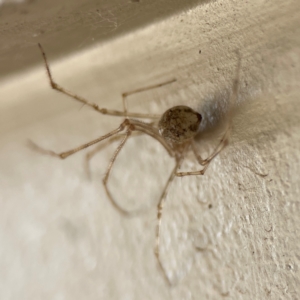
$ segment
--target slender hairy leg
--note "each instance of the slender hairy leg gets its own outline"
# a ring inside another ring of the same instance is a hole
[[[194,141],[191,142],[192,150],[196,158],[200,165],[204,166],[205,167],[201,170],[186,172],[177,172],[175,175],[179,177],[187,176],[192,175],[204,175],[204,174],[213,158],[215,158],[228,144],[231,127],[228,127],[220,142],[209,157],[205,159],[202,159],[200,155],[198,154],[196,150]]]
[[[129,122],[128,128],[125,134],[123,139],[114,153],[111,159],[104,177],[103,180],[103,184],[108,197],[115,208],[121,213],[128,216],[131,216],[144,211],[144,209],[141,209],[133,211],[129,211],[121,207],[114,199],[109,190],[107,185],[112,168],[115,161],[117,157],[130,135],[135,134],[139,135],[143,133],[148,135],[152,137],[162,144],[169,153],[171,157],[174,157],[172,150],[155,130],[151,126],[152,124],[143,123],[137,120],[133,120],[125,119],[125,122]],[[165,197],[166,191],[167,186],[166,186],[163,193],[163,197]]]
[[[233,111],[233,109],[236,104],[238,94],[239,82],[240,73],[241,65],[241,56],[239,51],[237,50],[236,52],[238,60],[235,77],[233,83],[232,92],[229,101],[229,105],[230,107],[228,115],[227,113],[229,120],[229,127],[231,127]]]
[[[128,110],[126,98],[130,95],[131,95],[145,91],[161,87],[172,83],[176,81],[176,79],[172,79],[165,82],[148,86],[146,87],[139,88],[128,92],[122,93],[122,97],[124,112],[125,115],[129,117],[130,116],[128,112]],[[160,115],[157,115],[157,118],[160,118]]]
[[[130,122],[135,126],[135,130],[141,132],[142,132],[152,137],[162,144],[160,145],[162,145],[166,150],[171,157],[174,157],[174,152],[170,145],[166,142],[166,141],[159,133],[158,129],[153,126],[152,127],[150,122],[150,124],[137,120],[135,120],[131,119]]]
[[[122,134],[116,135],[111,137],[103,143],[100,144],[95,148],[86,154],[85,163],[85,168],[89,179],[91,177],[90,166],[90,160],[99,152],[104,148],[116,141],[118,141],[123,138],[127,134],[125,133],[126,134]],[[141,132],[132,132],[132,136],[138,136],[142,134]]]
[[[111,159],[107,168],[107,170],[103,179],[103,184],[107,195],[112,204],[118,211],[124,215],[131,216],[144,211],[145,210],[141,209],[133,211],[129,211],[121,207],[114,199],[108,188],[107,184],[109,179],[110,173],[112,169],[114,163],[121,150],[125,144],[129,137],[134,131],[138,131],[138,134],[143,133],[147,134],[151,136],[160,142],[164,145],[159,138],[156,137],[155,132],[144,130],[144,127],[140,127],[140,123],[135,120],[130,120],[130,122],[132,122],[136,123],[136,125],[131,123],[128,127],[127,131],[124,135],[123,139],[116,150],[115,151]],[[163,193],[164,198],[166,194],[166,190],[167,186],[166,186]],[[127,120],[126,118],[124,122]],[[146,125],[148,124],[143,124]]]
[[[175,174],[177,177],[181,177],[191,175],[204,175],[204,174],[207,169],[209,165],[209,163],[207,163],[202,170],[195,171],[183,172],[178,172]]]
[[[231,128],[229,127],[228,127],[219,143],[218,144],[215,148],[211,155],[208,158],[204,159],[203,159],[197,151],[194,140],[193,142],[192,140],[192,150],[199,164],[203,166],[207,165],[214,157],[216,157],[225,146],[228,145],[230,132]]]
[[[70,150],[65,152],[57,153],[53,151],[44,149],[40,147],[33,142],[29,140],[29,145],[32,149],[41,153],[57,157],[64,159],[73,154],[93,145],[113,136],[118,133],[124,130],[125,127],[129,125],[128,120],[124,120],[118,128],[112,131],[105,135],[101,136],[101,137],[90,142],[82,145]]]
[[[43,57],[47,73],[51,87],[59,92],[60,92],[86,105],[103,114],[111,115],[116,116],[120,116],[140,118],[150,118],[156,119],[160,117],[160,115],[152,114],[130,113],[128,113],[125,104],[124,105],[124,111],[110,110],[109,110],[105,108],[101,108],[95,103],[90,102],[84,98],[66,89],[54,82],[50,69],[45,52],[42,47],[41,44],[38,44],[39,47]],[[131,94],[149,89],[149,88],[141,88],[143,89],[138,89],[132,92],[122,94],[123,99],[123,103],[125,103],[124,101],[124,97]],[[174,80],[153,86],[149,87],[152,88],[161,86],[176,81]]]
[[[112,204],[121,214],[126,215],[131,215],[134,213],[127,210],[126,210],[120,206],[119,205],[114,199],[109,190],[107,186],[108,179],[114,163],[117,157],[127,140],[131,134],[133,129],[131,129],[130,126],[126,132],[125,136],[115,151],[111,159],[107,168],[107,170],[103,179],[103,184],[107,195]]]
[[[160,253],[159,249],[160,243],[160,233],[162,214],[165,203],[168,190],[168,189],[174,178],[176,174],[176,172],[180,167],[181,164],[183,160],[183,156],[178,160],[177,159],[176,164],[169,177],[167,181],[163,191],[160,198],[159,202],[157,206],[157,219],[156,232],[156,236],[154,252],[158,262],[159,267],[169,285],[173,285],[167,275],[160,258]]]

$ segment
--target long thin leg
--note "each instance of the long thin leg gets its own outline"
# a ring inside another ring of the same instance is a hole
[[[160,198],[159,202],[157,206],[157,219],[156,232],[156,236],[154,252],[158,262],[159,267],[169,285],[173,285],[172,284],[164,268],[160,258],[160,253],[159,249],[160,243],[160,233],[162,214],[165,203],[168,190],[168,189],[174,178],[176,174],[176,172],[180,167],[181,164],[183,160],[183,156],[178,160],[177,160],[176,164],[169,177],[167,181],[163,191]]]
[[[148,86],[136,89],[128,92],[122,93],[122,98],[124,111],[125,115],[129,117],[127,103],[126,98],[130,95],[131,95],[145,91],[161,87],[172,83],[176,81],[176,79],[172,79],[165,82]],[[160,116],[157,117],[160,118]]]
[[[222,138],[217,146],[213,152],[209,157],[205,159],[206,164],[208,163],[214,158],[227,146],[229,142],[229,138],[231,130],[231,125],[229,125],[224,134]]]
[[[135,130],[142,132],[152,137],[162,144],[161,145],[166,149],[166,150],[171,157],[174,157],[174,152],[170,145],[166,142],[166,141],[159,133],[158,129],[154,127],[147,123],[137,120],[130,120],[131,124],[132,124],[135,126]]]
[[[126,134],[122,134],[113,136],[107,140],[106,141],[106,142],[100,144],[95,148],[91,151],[86,154],[85,163],[85,168],[87,172],[89,179],[90,177],[90,167],[89,163],[92,158],[99,152],[104,148],[111,144],[112,143],[121,139],[127,134],[125,133]],[[143,133],[139,132],[132,132],[132,135],[137,136],[141,135]]]
[[[237,64],[235,77],[233,83],[232,92],[229,101],[229,105],[230,107],[228,115],[229,121],[230,127],[232,123],[232,119],[233,109],[236,104],[238,94],[239,84],[240,73],[241,65],[241,55],[239,51],[237,49],[236,52],[238,60]]]
[[[111,137],[120,132],[127,126],[128,126],[128,120],[125,120],[118,128],[112,131],[105,135],[101,136],[101,137],[90,142],[82,145],[70,150],[65,152],[57,153],[53,151],[44,149],[40,147],[33,142],[29,140],[29,146],[35,150],[43,154],[45,154],[57,157],[64,159],[73,154],[84,149]]]
[[[133,124],[132,126],[134,127],[129,127],[125,134],[124,138],[123,139],[116,150],[115,151],[111,159],[107,168],[107,170],[103,179],[103,182],[104,188],[109,199],[114,207],[122,214],[128,216],[132,216],[143,211],[142,209],[131,211],[125,209],[120,206],[114,199],[108,188],[107,184],[109,179],[110,173],[112,169],[114,163],[121,150],[132,133],[135,129]]]
[[[172,151],[170,147],[165,144],[164,140],[161,140],[160,137],[153,128],[149,127],[150,124],[145,123],[135,120],[131,120],[125,119],[124,123],[125,121],[131,122],[130,123],[123,139],[114,153],[107,168],[107,170],[103,179],[103,184],[108,197],[111,202],[116,209],[121,213],[128,216],[131,216],[144,211],[144,209],[134,210],[136,211],[130,211],[126,210],[119,205],[114,199],[108,188],[107,184],[109,179],[110,173],[112,169],[114,163],[117,157],[130,135],[137,131],[137,134],[144,133],[152,137],[161,143],[172,157],[174,156]],[[166,193],[166,188],[169,183],[168,182],[161,197],[165,197]]]
[[[196,171],[184,172],[178,172],[175,174],[177,177],[181,177],[191,175],[204,175],[204,174],[207,169],[209,165],[210,164],[206,164],[204,168],[201,170]]]
[[[109,199],[114,207],[121,213],[125,215],[131,215],[135,213],[133,212],[131,212],[124,209],[115,201],[109,190],[107,186],[108,179],[114,163],[117,157],[127,140],[131,134],[133,129],[129,128],[126,133],[125,136],[114,153],[112,158],[111,159],[107,168],[107,170],[103,179],[103,182],[104,188]]]
[[[204,166],[208,163],[207,160],[208,159],[202,159],[201,155],[198,153],[196,148],[195,143],[196,142],[192,141],[192,150],[197,160],[200,165]]]
[[[196,158],[200,165],[205,166],[202,170],[186,172],[177,172],[175,175],[179,177],[187,176],[192,175],[204,175],[204,174],[213,158],[215,158],[228,144],[229,140],[229,136],[231,128],[232,127],[228,127],[220,142],[209,157],[205,159],[202,159],[200,155],[197,153],[194,142],[192,142],[192,150]]]
[[[138,118],[150,118],[156,119],[160,117],[160,115],[152,114],[132,113],[128,113],[125,104],[124,107],[124,111],[110,110],[109,110],[105,108],[101,108],[95,103],[90,102],[84,98],[75,94],[72,92],[66,89],[54,82],[50,69],[45,52],[42,47],[41,44],[38,44],[39,47],[43,57],[47,73],[51,87],[59,92],[60,92],[86,105],[103,114],[111,115],[116,116],[120,116]],[[138,92],[149,89],[149,88],[141,88],[143,89],[138,89],[132,92],[122,94],[123,100],[123,105],[125,102],[124,97],[125,97],[136,92]],[[152,87],[153,86],[149,87],[152,88],[161,86],[175,81],[176,80],[172,80]]]
[[[194,140],[193,142],[192,140],[192,150],[199,164],[203,166],[207,165],[213,158],[217,156],[224,147],[228,145],[231,127],[228,126],[228,127],[219,143],[215,148],[211,155],[208,158],[204,159],[203,159],[197,151]]]

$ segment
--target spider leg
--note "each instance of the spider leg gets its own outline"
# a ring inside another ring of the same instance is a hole
[[[130,119],[126,119],[123,121],[128,123],[127,131],[122,135],[123,139],[115,151],[110,161],[103,179],[103,184],[107,195],[112,204],[118,211],[124,215],[131,216],[142,212],[146,209],[141,209],[133,211],[128,211],[123,208],[116,202],[111,194],[107,185],[112,168],[115,161],[118,155],[125,144],[130,135],[138,135],[145,134],[155,139],[163,145],[171,157],[174,157],[174,153],[173,153],[171,148],[161,137],[156,130],[154,130],[151,123],[144,123],[140,121]]]
[[[51,150],[47,150],[37,145],[33,142],[29,140],[29,146],[34,150],[39,152],[43,154],[54,156],[59,158],[64,159],[75,153],[80,151],[93,145],[113,136],[118,133],[124,130],[125,127],[128,126],[128,120],[124,120],[118,128],[112,131],[107,134],[100,137],[92,141],[65,152],[58,153]]]
[[[202,159],[201,155],[198,153],[196,148],[195,143],[193,140],[191,144],[192,150],[197,160],[200,165],[204,166],[208,163],[207,160],[208,159]]]
[[[173,82],[176,80],[171,80],[167,82],[145,88],[138,89],[134,91],[127,93],[122,93],[124,107],[124,111],[110,110],[105,108],[101,108],[95,103],[90,102],[84,98],[64,88],[55,82],[52,75],[45,52],[40,43],[38,45],[42,54],[48,77],[51,87],[56,90],[82,103],[83,104],[88,106],[101,113],[101,114],[117,116],[131,117],[140,118],[151,118],[156,119],[161,116],[153,114],[131,113],[127,112],[127,109],[125,103],[124,105],[126,96],[139,92],[149,89],[165,85]]]
[[[207,165],[211,160],[219,154],[224,147],[228,145],[230,132],[231,131],[231,127],[228,126],[228,127],[219,143],[216,147],[212,153],[208,158],[204,159],[203,159],[197,151],[194,140],[193,142],[192,140],[192,150],[199,164],[203,166]]]
[[[119,205],[114,199],[108,188],[107,184],[109,177],[111,171],[114,163],[118,155],[128,139],[131,134],[133,129],[130,128],[130,125],[127,131],[126,130],[125,136],[115,151],[110,161],[105,174],[103,181],[104,188],[108,197],[112,204],[121,214],[126,215],[131,215],[134,213],[133,212],[126,210]]]
[[[200,165],[205,166],[202,170],[186,172],[177,172],[175,175],[179,177],[187,176],[192,175],[204,175],[204,174],[213,158],[215,158],[228,144],[231,127],[228,127],[223,136],[221,140],[212,153],[208,158],[204,159],[201,158],[200,154],[197,153],[194,141],[192,142],[191,147],[192,145],[192,150],[196,158]]]
[[[233,83],[232,92],[229,101],[229,105],[230,107],[228,115],[229,121],[230,127],[232,122],[233,109],[236,104],[238,94],[239,84],[239,77],[241,66],[241,55],[239,51],[237,49],[236,52],[238,60],[235,77]]]
[[[196,171],[182,172],[177,172],[175,175],[178,177],[180,177],[192,175],[204,175],[204,174],[207,169],[209,165],[210,164],[206,164],[204,168],[201,170]]]
[[[137,130],[133,124],[130,124],[125,134],[121,136],[123,137],[123,138],[121,142],[115,151],[110,161],[103,179],[103,183],[105,191],[110,201],[115,208],[116,209],[122,214],[127,216],[131,216],[141,212],[145,210],[141,209],[133,211],[130,211],[123,208],[116,202],[109,189],[107,185],[112,168],[121,150],[130,136],[132,135],[135,130]],[[136,135],[138,135],[145,132],[141,131],[141,132],[137,132]]]
[[[127,134],[125,133],[123,134],[115,135],[110,137],[108,140],[103,143],[100,144],[95,148],[86,154],[85,163],[85,168],[89,179],[91,178],[90,165],[90,160],[99,152],[104,148],[111,144],[112,143],[121,139]],[[141,132],[132,132],[132,135],[136,136],[141,135]]]
[[[127,102],[127,98],[130,94],[131,95],[145,91],[157,88],[170,84],[176,81],[176,79],[172,79],[158,84],[156,84],[152,85],[136,89],[128,92],[122,93],[122,95],[123,107],[125,116],[129,117],[130,116],[128,112]],[[156,118],[160,118],[160,115],[152,115]],[[144,114],[141,114],[139,115],[144,116]]]
[[[156,235],[154,252],[158,262],[159,267],[169,285],[173,285],[169,279],[161,261],[159,248],[160,244],[160,236],[161,222],[163,209],[165,204],[166,198],[168,191],[168,189],[174,178],[176,174],[176,172],[180,167],[181,164],[183,160],[182,156],[180,159],[176,161],[176,164],[169,177],[167,181],[163,191],[160,198],[159,202],[157,206],[157,214]]]

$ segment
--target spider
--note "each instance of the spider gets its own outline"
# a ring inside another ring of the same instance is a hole
[[[134,113],[128,111],[127,106],[126,98],[130,95],[160,87],[173,83],[177,79],[172,79],[162,83],[148,86],[128,92],[122,94],[123,110],[112,110],[104,108],[100,108],[97,104],[93,103],[74,93],[65,89],[54,81],[50,69],[45,52],[40,44],[38,44],[43,58],[50,84],[53,89],[66,95],[92,108],[102,114],[114,116],[124,117],[124,119],[118,127],[110,132],[94,140],[65,152],[57,153],[50,150],[46,150],[31,142],[31,147],[42,153],[64,159],[86,148],[106,140],[106,144],[99,145],[104,146],[116,140],[121,140],[111,159],[110,160],[103,179],[104,188],[111,203],[122,215],[130,215],[132,212],[125,209],[118,204],[113,197],[107,185],[113,165],[125,143],[132,134],[146,134],[159,141],[169,154],[175,161],[175,165],[164,187],[157,205],[157,221],[155,233],[155,243],[154,252],[157,259],[158,265],[168,283],[171,284],[166,272],[161,261],[159,248],[160,244],[160,233],[162,214],[166,199],[168,188],[175,177],[180,177],[194,175],[204,175],[210,163],[224,148],[228,144],[231,128],[231,120],[227,124],[224,135],[212,153],[205,160],[200,156],[196,150],[194,138],[199,132],[199,128],[202,118],[201,114],[189,107],[184,105],[176,106],[170,108],[161,115]],[[191,150],[197,161],[203,168],[197,171],[179,172],[186,153]],[[238,65],[236,70],[236,74],[229,103],[236,99],[238,87],[238,74],[240,67],[240,57],[238,54]],[[98,151],[103,148],[100,147],[87,154],[87,162]],[[143,122],[137,119],[147,119],[160,120],[157,122]]]

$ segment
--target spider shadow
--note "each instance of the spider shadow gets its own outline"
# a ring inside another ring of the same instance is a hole
[[[211,96],[206,98],[202,103],[197,110],[202,114],[202,120],[200,125],[199,132],[195,138],[195,140],[197,143],[201,140],[211,140],[215,138],[225,130],[227,124],[231,123],[233,117],[236,113],[238,109],[236,105],[229,104],[231,90],[226,90],[221,93],[216,93]]]

